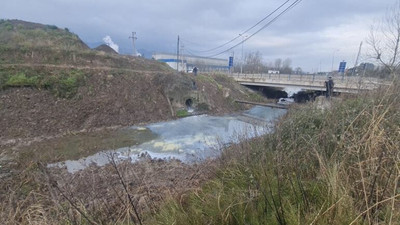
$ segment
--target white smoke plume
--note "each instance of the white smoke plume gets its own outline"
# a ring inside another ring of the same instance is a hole
[[[108,35],[104,37],[103,40],[106,44],[118,53],[119,53],[119,46],[113,42],[110,36]]]

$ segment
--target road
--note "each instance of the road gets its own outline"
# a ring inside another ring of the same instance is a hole
[[[300,75],[278,74],[230,74],[236,81],[243,85],[256,86],[262,86],[282,88],[289,87],[297,87],[305,90],[322,91],[326,90],[325,86],[325,82],[327,79],[327,77],[323,75]],[[356,93],[362,90],[371,90],[377,88],[381,85],[386,85],[386,82],[377,78],[365,77],[350,77],[334,76],[333,79],[335,84],[334,91],[339,92]]]

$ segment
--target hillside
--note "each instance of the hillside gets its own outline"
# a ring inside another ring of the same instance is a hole
[[[77,35],[70,32],[67,28],[61,29],[53,25],[45,25],[17,20],[0,20],[0,65],[19,64],[40,65],[62,65],[72,67],[99,67],[122,68],[134,70],[170,71],[169,67],[164,64],[149,60],[127,56],[112,54],[108,54],[108,52],[91,50]]]
[[[1,48],[37,49],[48,47],[50,47],[54,50],[86,50],[90,48],[76,35],[71,33],[67,28],[61,29],[54,25],[46,25],[18,20],[0,20],[0,44]]]
[[[107,53],[114,54],[119,54],[116,51],[109,46],[105,44],[103,44],[95,48],[95,50],[100,51]]]

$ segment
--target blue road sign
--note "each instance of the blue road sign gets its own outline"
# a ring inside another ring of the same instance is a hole
[[[229,67],[233,67],[233,57],[231,57],[233,56],[229,57]]]
[[[340,73],[344,73],[345,71],[346,66],[346,62],[344,61],[342,61],[341,63],[340,61],[339,68],[338,72]]]

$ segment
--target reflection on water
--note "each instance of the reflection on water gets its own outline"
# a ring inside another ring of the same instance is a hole
[[[111,153],[120,159],[129,159],[133,162],[137,160],[141,155],[145,155],[155,158],[167,159],[172,158],[178,159],[184,162],[193,162],[207,158],[219,156],[219,150],[225,146],[232,143],[237,143],[241,140],[255,137],[267,133],[271,131],[271,122],[287,112],[283,109],[274,109],[267,107],[256,106],[250,110],[237,115],[221,116],[222,117],[204,115],[188,117],[173,121],[150,124],[144,128],[134,127],[128,128],[136,130],[148,130],[152,132],[155,138],[137,145],[128,146],[113,150],[104,151],[79,160],[71,160],[59,163],[49,165],[50,167],[55,166],[66,166],[69,172],[74,172],[83,169],[93,163],[99,166],[103,166],[109,162],[109,157]]]

